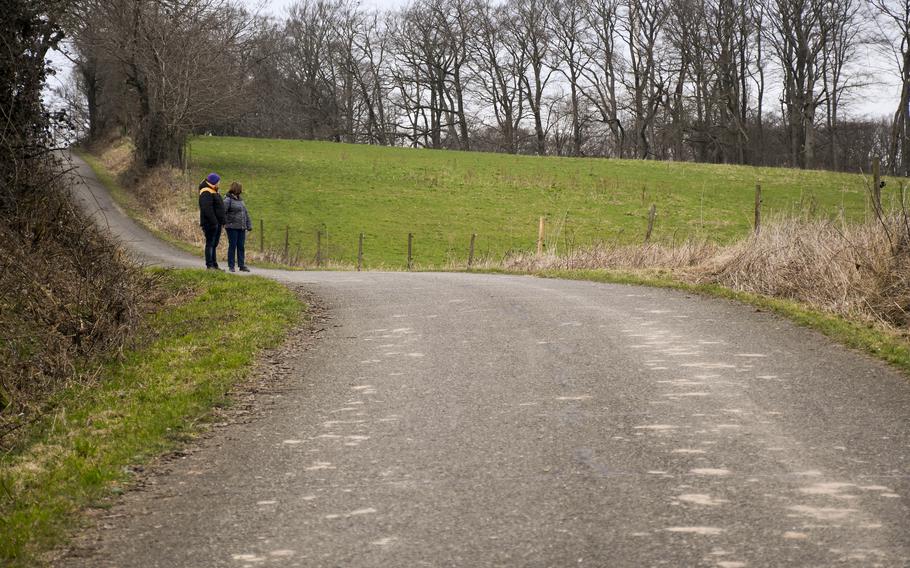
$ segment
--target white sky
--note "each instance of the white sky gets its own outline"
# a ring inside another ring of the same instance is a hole
[[[281,15],[285,13],[288,6],[292,5],[297,0],[243,0],[244,3],[251,8],[260,6],[264,6],[265,10],[276,15]],[[360,0],[359,4],[366,8],[394,9],[402,6],[406,4],[406,0]]]

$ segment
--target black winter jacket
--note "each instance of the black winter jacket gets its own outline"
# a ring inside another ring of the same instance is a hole
[[[204,181],[200,185],[199,192],[200,226],[204,228],[215,228],[226,224],[225,210],[222,196],[215,191]]]

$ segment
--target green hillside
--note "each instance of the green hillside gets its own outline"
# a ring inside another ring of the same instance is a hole
[[[765,217],[784,214],[838,217],[842,208],[848,220],[862,220],[868,209],[863,176],[817,171],[649,161],[543,157],[423,150],[315,142],[214,137],[194,138],[190,153],[194,173],[200,177],[212,170],[222,174],[225,191],[232,180],[242,181],[256,228],[247,247],[259,248],[259,219],[265,222],[265,247],[283,250],[285,227],[290,226],[290,249],[292,256],[299,246],[301,259],[315,257],[316,230],[322,230],[324,257],[354,263],[359,232],[365,233],[365,261],[368,266],[400,266],[405,262],[408,232],[414,233],[414,257],[417,265],[428,266],[466,258],[471,233],[477,233],[477,254],[499,256],[511,250],[534,249],[539,216],[548,217],[547,244],[559,251],[600,241],[641,242],[645,232],[648,208],[655,203],[658,214],[653,239],[663,241],[703,238],[726,242],[751,231],[755,182],[762,181]],[[897,192],[896,183],[889,183],[885,196],[887,204]]]

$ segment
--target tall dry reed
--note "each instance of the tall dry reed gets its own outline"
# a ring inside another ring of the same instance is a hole
[[[689,241],[681,244],[601,245],[575,250],[564,256],[518,253],[496,262],[487,262],[484,266],[532,272],[556,269],[607,269],[633,271],[650,270],[668,271],[677,279],[694,284],[715,283],[736,290],[799,301],[830,313],[882,323],[895,328],[908,328],[910,308],[910,224],[906,212],[895,212],[884,218],[851,225],[840,222],[799,218],[778,218],[766,224],[760,234],[723,246],[701,241]]]

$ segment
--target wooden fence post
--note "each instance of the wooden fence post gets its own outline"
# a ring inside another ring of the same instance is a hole
[[[473,264],[475,248],[475,244],[476,234],[472,233],[470,243],[468,261],[468,268],[471,268]]]
[[[545,230],[545,217],[541,216],[539,219],[539,225],[537,245],[537,254],[538,256],[542,255],[543,251],[544,240]]]
[[[761,227],[761,222],[762,192],[760,183],[756,183],[755,192],[755,200],[754,223],[754,234],[759,234]]]
[[[322,265],[321,243],[322,231],[317,229],[316,240],[316,261],[317,267],[321,267]]]
[[[880,158],[877,156],[873,158],[872,166],[873,186],[872,190],[873,206],[877,217],[881,217],[883,212],[881,198],[881,189],[880,162]]]
[[[407,269],[408,271],[412,270],[413,263],[412,262],[412,249],[413,233],[408,233],[407,257]]]
[[[260,238],[260,253],[264,253],[264,220],[260,218],[260,230],[259,234]]]
[[[647,231],[645,237],[645,243],[649,242],[651,237],[656,216],[656,204],[652,204],[649,210],[648,217],[648,222]]]
[[[284,248],[284,257],[285,263],[289,258],[289,227],[290,226],[286,225],[285,237]]]
[[[363,262],[363,249],[364,233],[361,232],[359,235],[358,247],[357,266],[357,270],[358,272],[362,270]]]

